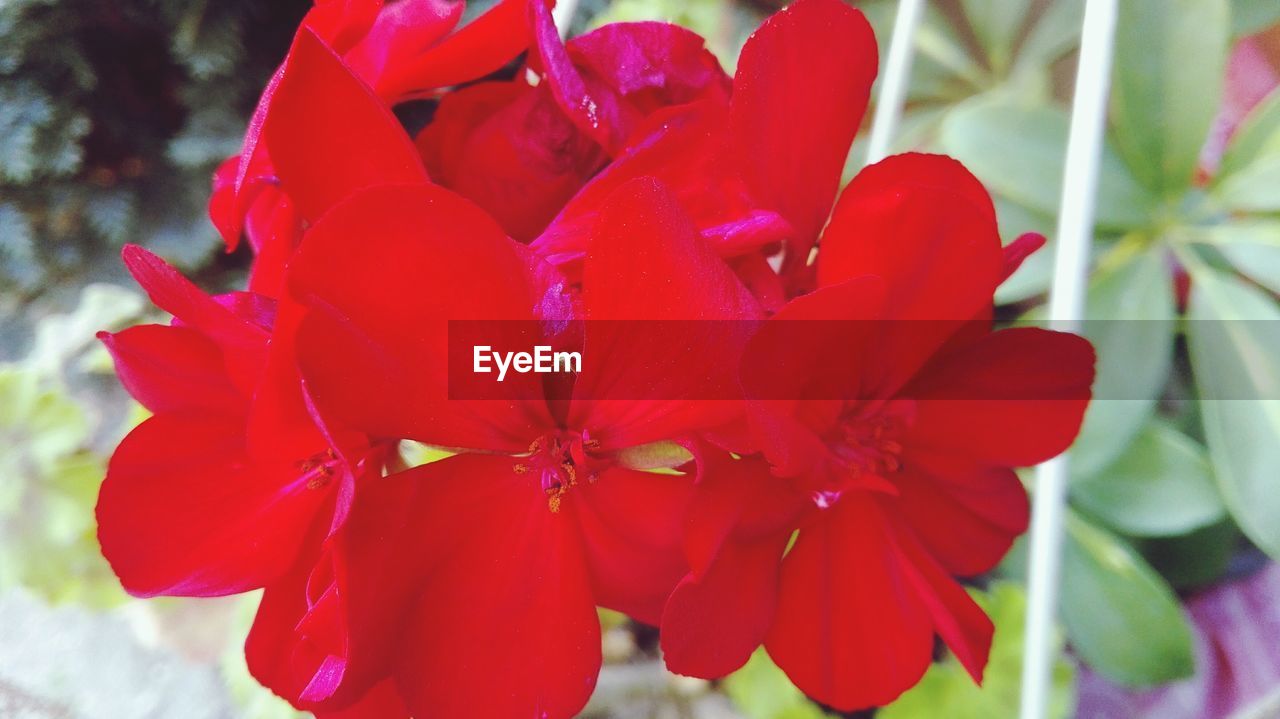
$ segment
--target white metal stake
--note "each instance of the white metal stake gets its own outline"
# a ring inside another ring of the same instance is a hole
[[[923,11],[924,0],[900,0],[891,39],[869,138],[867,164],[878,162],[889,154],[890,146],[903,110],[910,78],[915,33]]]
[[[567,37],[579,4],[578,0],[560,0],[552,10],[552,16],[562,39]]]
[[[1051,327],[1062,330],[1078,330],[1083,316],[1101,154],[1103,143],[1118,0],[1087,0],[1058,220],[1054,276],[1050,295],[1049,312]],[[1052,665],[1055,658],[1054,631],[1060,575],[1068,477],[1068,456],[1064,454],[1037,467],[1028,567],[1029,581],[1020,718],[1025,719],[1045,719],[1050,698]]]

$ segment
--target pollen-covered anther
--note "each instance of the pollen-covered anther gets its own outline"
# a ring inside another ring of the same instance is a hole
[[[338,454],[330,448],[298,462],[297,467],[301,474],[300,479],[306,481],[306,487],[313,490],[322,488],[328,485],[336,471],[336,465],[338,461]]]
[[[548,500],[549,509],[554,513],[559,512],[563,504],[563,499],[569,490],[583,481],[590,483],[596,480],[599,460],[588,453],[600,447],[600,442],[586,437],[566,433],[545,435],[533,441],[529,446],[529,453],[512,466],[516,474],[535,473],[539,478],[541,487]]]

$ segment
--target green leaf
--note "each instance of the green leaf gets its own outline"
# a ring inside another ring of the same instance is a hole
[[[1010,65],[1015,42],[1026,18],[1030,5],[1030,0],[961,0],[966,16],[979,42],[986,52],[991,68],[998,74],[1002,74]]]
[[[1119,456],[1151,415],[1170,371],[1173,349],[1175,305],[1170,277],[1159,249],[1139,253],[1113,267],[1103,269],[1096,274],[1088,293],[1084,333],[1094,345],[1098,359],[1093,401],[1088,409],[1080,434],[1073,448],[1072,470],[1074,477],[1087,477],[1101,470]]]
[[[1047,69],[1047,65],[1077,45],[1083,21],[1084,0],[1054,0],[1032,27],[1018,52],[1014,70],[1015,74]]]
[[[1134,536],[1163,536],[1180,535],[1219,521],[1226,515],[1214,484],[1206,450],[1193,440],[1162,421],[1153,421],[1144,428],[1115,462],[1093,476],[1073,483],[1071,489],[1072,502],[1117,531]]]
[[[1273,557],[1280,557],[1280,494],[1277,490],[1276,471],[1280,464],[1280,311],[1272,298],[1230,276],[1225,276],[1193,264],[1193,290],[1190,303],[1188,339],[1194,374],[1201,395],[1200,406],[1203,425],[1219,488],[1228,509],[1247,537]]]
[[[798,689],[794,687],[783,671],[774,664],[763,649],[758,649],[743,667],[724,680],[724,690],[741,713],[749,719],[825,719],[825,714]]]
[[[1280,4],[1272,0],[1232,0],[1231,4],[1232,20],[1232,34],[1236,37],[1256,33],[1280,21]]]
[[[1170,587],[1134,550],[1118,538],[1074,514],[1068,514],[1063,559],[1061,594],[1061,612],[1072,647],[1089,666],[1114,682],[1128,686],[1151,686],[1190,675],[1194,669],[1192,635],[1187,619]]]
[[[1212,245],[1239,271],[1272,291],[1280,292],[1280,221],[1268,220],[1241,220],[1222,225],[1179,231],[1173,238],[1180,241]]]
[[[950,655],[930,668],[918,685],[904,693],[896,702],[876,712],[877,719],[935,719],[943,708],[948,719],[984,719],[1016,716],[1019,707],[1026,601],[1024,590],[1012,582],[994,582],[986,595],[974,591],[970,592],[992,620],[995,630],[990,655],[981,686],[975,685],[963,667]],[[1059,653],[1053,667],[1053,689],[1048,716],[1057,719],[1071,716],[1073,702],[1074,666]]]
[[[1225,150],[1215,177],[1215,182],[1231,175],[1250,164],[1267,150],[1280,149],[1276,147],[1280,142],[1280,90],[1273,90],[1264,101],[1252,110],[1236,130]],[[1280,10],[1280,2],[1275,5]]]
[[[1225,572],[1241,538],[1240,532],[1230,520],[1225,520],[1181,536],[1140,539],[1136,540],[1136,547],[1153,567],[1175,588],[1180,590],[1205,586],[1218,580]]]
[[[1171,197],[1191,185],[1201,149],[1217,112],[1217,99],[1221,96],[1230,32],[1230,10],[1227,0],[1121,0],[1116,33],[1112,99],[1112,116],[1117,147],[1136,177],[1160,196]]]
[[[1241,212],[1280,212],[1280,142],[1276,142],[1276,146],[1267,148],[1266,153],[1261,155],[1253,162],[1229,176],[1214,189],[1213,196],[1227,208]]]
[[[987,96],[975,98],[959,106],[944,120],[939,139],[942,150],[960,160],[994,192],[1043,214],[1056,217],[1059,204],[1069,118],[1064,109],[1048,106],[1021,106],[1004,98]],[[1109,228],[1127,228],[1146,224],[1152,200],[1128,172],[1114,153],[1104,147],[1098,196],[1097,225]]]
[[[116,329],[140,314],[145,306],[139,293],[113,284],[95,283],[87,285],[82,289],[78,305],[71,313],[49,315],[37,325],[33,347],[26,361],[27,365],[37,371],[50,375],[59,373],[66,363],[93,342],[98,331]]]

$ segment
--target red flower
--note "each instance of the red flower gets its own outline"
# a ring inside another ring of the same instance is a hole
[[[595,398],[626,395],[618,387],[641,386],[661,369],[630,358],[649,357],[637,336],[588,321],[583,345],[606,362],[585,364],[568,400],[550,401],[540,381],[516,380],[508,400],[448,400],[446,369],[448,320],[490,319],[531,321],[565,305],[545,269],[530,273],[530,257],[477,208],[439,188],[418,186],[373,190],[357,195],[324,216],[309,232],[291,270],[292,289],[313,309],[299,329],[299,361],[319,404],[353,426],[375,435],[466,449],[465,453],[390,476],[357,498],[350,527],[368,522],[372,533],[346,555],[347,567],[364,567],[391,546],[402,560],[394,573],[422,578],[416,587],[353,581],[349,600],[404,629],[400,649],[383,660],[411,709],[446,716],[573,716],[588,699],[601,661],[596,603],[656,623],[669,590],[686,570],[679,550],[679,528],[688,487],[684,479],[626,469],[618,454],[627,448],[687,436],[731,419],[741,403],[690,399],[631,401]],[[727,268],[703,245],[670,197],[650,181],[625,186],[603,212],[585,264],[581,315],[588,319],[734,319],[756,317],[756,305]],[[725,374],[726,347],[690,347],[699,360],[683,365],[686,397],[699,397],[708,378]],[[538,341],[519,333],[494,343]],[[493,691],[493,676],[503,676],[501,691]]]
[[[505,0],[457,32],[451,32],[461,18],[464,3],[438,0],[403,0],[384,6],[380,0],[320,0],[304,19],[289,55],[265,89],[247,129],[241,153],[221,164],[215,175],[209,213],[231,252],[245,233],[258,256],[250,287],[277,297],[284,263],[297,242],[303,219],[314,219],[314,207],[295,209],[291,191],[277,188],[278,142],[263,141],[271,124],[288,126],[286,146],[304,148],[329,163],[325,173],[341,177],[352,171],[386,171],[386,165],[369,164],[365,157],[386,158],[390,131],[404,135],[388,109],[398,101],[432,95],[437,89],[478,78],[498,70],[527,47],[531,36],[528,26],[529,7],[543,0]],[[316,138],[340,123],[344,136],[340,143],[316,144]],[[292,111],[280,109],[277,97],[283,87],[294,96]],[[336,62],[316,60],[322,51],[331,54]],[[383,181],[395,181],[399,174],[381,174]],[[276,116],[284,112],[292,116],[286,120]],[[301,113],[307,121],[294,122]]]
[[[887,704],[917,681],[931,661],[935,632],[978,680],[990,646],[992,625],[953,578],[989,571],[1027,524],[1024,489],[1010,468],[1039,462],[1064,450],[1076,436],[1093,378],[1092,348],[1079,337],[1029,328],[990,332],[991,297],[1025,253],[1027,239],[1002,252],[991,201],[977,180],[951,159],[904,154],[865,169],[846,189],[822,238],[815,291],[783,306],[754,339],[743,362],[743,380],[753,401],[751,416],[762,455],[734,461],[703,450],[701,482],[686,543],[692,571],[675,591],[664,612],[662,641],[669,667],[680,673],[714,678],[740,667],[760,642],[799,688],[825,704],[846,710]]]
[[[242,293],[209,298],[154,255],[132,245],[124,250],[125,263],[156,304],[175,315],[173,325],[145,325],[99,335],[115,359],[118,375],[131,394],[155,414],[125,437],[111,460],[98,503],[99,536],[104,553],[127,590],[136,595],[214,596],[261,588],[286,574],[310,533],[326,534],[335,522],[357,473],[380,472],[382,451],[359,436],[329,436],[306,409],[291,358],[291,342],[278,331],[272,344],[272,326],[279,324],[274,300]]]
[[[417,142],[433,179],[477,203],[497,219],[510,236],[525,242],[534,239],[572,196],[621,149],[624,139],[650,114],[662,108],[708,98],[727,99],[729,81],[698,35],[677,26],[660,23],[610,24],[562,45],[545,7],[534,4],[536,44],[529,63],[512,80],[480,83],[446,95]]]
[[[655,176],[674,190],[700,230],[723,257],[734,258],[735,269],[772,305],[782,301],[782,288],[764,261],[784,242],[787,250],[784,271],[789,275],[802,274],[809,252],[831,209],[849,148],[860,122],[876,72],[877,52],[873,32],[861,13],[836,0],[800,0],[768,19],[743,47],[728,103],[716,97],[654,114],[634,132],[616,160],[571,201],[533,246],[557,264],[577,263],[585,249],[583,241],[603,198],[620,185],[638,176]]]

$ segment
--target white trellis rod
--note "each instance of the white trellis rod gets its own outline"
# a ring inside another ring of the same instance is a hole
[[[1118,0],[1087,0],[1085,12],[1057,228],[1057,246],[1049,305],[1050,324],[1056,329],[1078,331],[1083,317],[1107,106]],[[1038,467],[1031,524],[1028,581],[1029,588],[1020,715],[1022,719],[1043,719],[1047,714],[1055,647],[1053,628],[1056,615],[1067,492],[1069,457],[1065,454]]]
[[[1051,326],[1068,331],[1079,329],[1084,309],[1100,161],[1103,142],[1118,0],[1087,0],[1058,220],[1056,250],[1049,308]],[[1020,714],[1021,719],[1045,719],[1047,712],[1056,644],[1054,635],[1066,504],[1068,458],[1065,454],[1038,467],[1030,534],[1029,587]],[[870,136],[867,163],[874,163],[886,157],[905,102],[915,33],[923,8],[923,0],[900,0]]]
[[[878,162],[887,156],[903,110],[909,85],[915,33],[923,11],[924,0],[900,0],[888,51],[868,143],[867,165]]]

